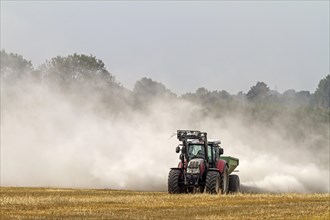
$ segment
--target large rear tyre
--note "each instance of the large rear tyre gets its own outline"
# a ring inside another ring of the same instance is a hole
[[[240,192],[240,183],[239,176],[237,175],[230,175],[229,178],[229,192],[232,193],[236,193]]]
[[[221,183],[220,181],[221,185],[220,186],[221,190],[221,194],[227,194],[229,191],[229,179],[228,170],[227,166],[226,166],[222,174],[221,175]]]
[[[206,192],[212,194],[218,194],[220,191],[220,173],[217,171],[209,171],[207,174],[206,179],[206,183],[205,188],[206,186]]]
[[[179,184],[179,182],[181,174],[181,170],[170,170],[168,177],[168,192],[172,194],[175,194],[182,193],[182,188]]]

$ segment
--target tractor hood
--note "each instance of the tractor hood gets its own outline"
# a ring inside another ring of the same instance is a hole
[[[190,160],[188,164],[187,171],[188,174],[201,174],[204,170],[204,160],[200,158],[196,158],[191,160]]]

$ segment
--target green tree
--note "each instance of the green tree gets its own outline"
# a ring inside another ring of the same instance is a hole
[[[6,82],[14,82],[22,78],[31,76],[34,70],[31,61],[24,59],[22,55],[20,55],[12,53],[8,53],[4,50],[2,50],[1,53],[1,78]]]
[[[147,104],[157,99],[163,99],[161,100],[167,99],[174,98],[177,96],[168,89],[161,83],[151,80],[153,79],[147,78],[142,78],[142,79],[136,82],[133,91],[134,101],[134,105],[137,107],[141,108],[145,108],[146,104]]]
[[[153,97],[166,96],[175,96],[174,94],[161,83],[152,80],[152,79],[143,77],[141,80],[140,80],[136,82],[134,87],[133,92],[137,95],[141,97],[149,98]]]
[[[330,76],[329,74],[323,79],[321,79],[316,90],[314,94],[314,97],[319,107],[330,108]]]
[[[90,55],[88,56],[83,54],[79,55],[75,53],[66,57],[58,56],[48,61],[39,68],[42,78],[46,81],[56,82],[62,85],[87,84],[97,85],[98,86],[111,85],[115,83],[115,79],[113,75],[106,69],[105,64],[94,56]]]
[[[257,82],[257,84],[256,85],[251,87],[251,88],[248,92],[246,96],[248,100],[254,101],[257,100],[262,100],[270,94],[270,90],[266,83],[262,82]]]

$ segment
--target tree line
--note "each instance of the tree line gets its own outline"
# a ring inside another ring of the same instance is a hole
[[[143,78],[136,82],[133,91],[126,90],[106,68],[102,60],[98,59],[94,55],[75,54],[55,57],[35,69],[30,61],[26,60],[22,55],[11,53],[7,53],[4,49],[1,52],[1,77],[4,83],[12,85],[18,80],[29,80],[33,79],[34,81],[46,84],[55,84],[63,88],[69,89],[82,86],[82,85],[90,87],[90,89],[103,91],[116,89],[122,90],[126,96],[128,92],[133,93],[139,101],[136,102],[145,102],[161,96],[174,97],[178,96],[167,88],[161,83],[148,78]],[[247,93],[240,92],[234,95],[223,90],[219,91],[210,91],[205,88],[198,88],[195,92],[184,94],[178,98],[186,99],[206,106],[215,105],[221,107],[222,104],[228,104],[248,102],[258,105],[262,103],[295,107],[305,107],[330,109],[330,74],[321,79],[314,93],[307,91],[297,91],[289,89],[282,93],[270,89],[265,82],[258,82],[250,88]]]

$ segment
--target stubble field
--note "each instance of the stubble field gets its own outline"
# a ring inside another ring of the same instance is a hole
[[[231,219],[330,219],[330,194],[247,194],[225,195],[191,194],[171,195],[165,192],[142,192],[111,190],[69,189],[45,188],[15,188],[1,187],[1,219],[188,219]]]

